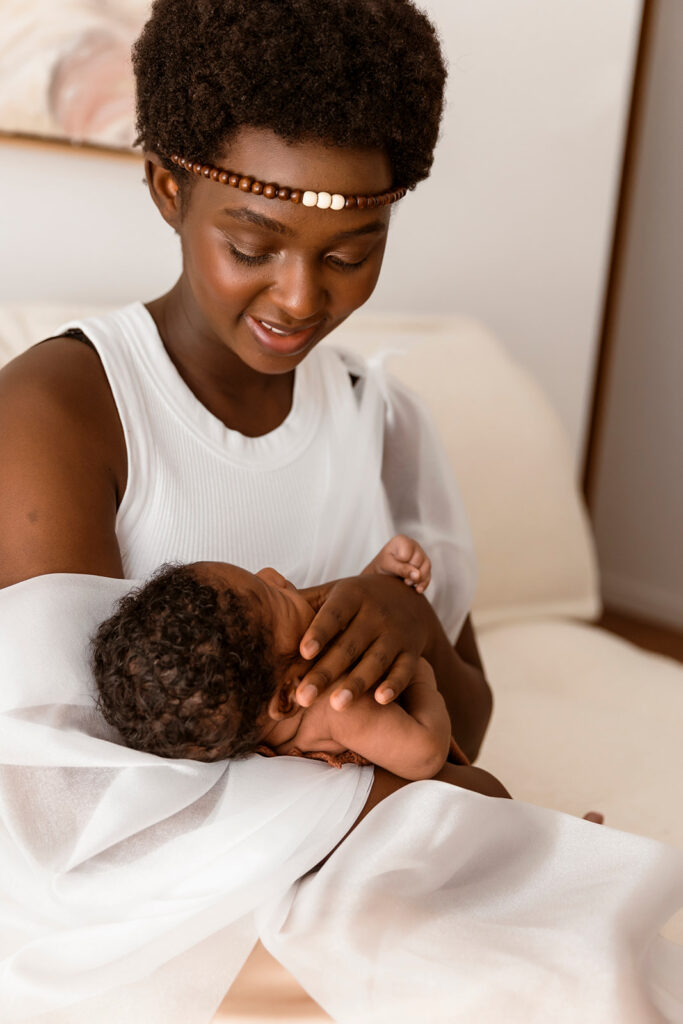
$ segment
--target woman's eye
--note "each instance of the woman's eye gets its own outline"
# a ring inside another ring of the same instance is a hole
[[[342,271],[351,272],[360,268],[366,263],[369,257],[366,256],[357,261],[346,260],[336,256],[328,256],[328,262],[330,263],[337,269]]]
[[[240,250],[230,243],[228,243],[228,248],[233,258],[239,263],[249,266],[258,266],[264,264],[270,258],[270,254],[266,253],[255,255],[248,254]]]

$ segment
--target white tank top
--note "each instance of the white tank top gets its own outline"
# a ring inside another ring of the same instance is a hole
[[[296,368],[291,410],[280,426],[261,437],[248,437],[227,427],[201,404],[182,379],[166,351],[153,319],[141,302],[119,310],[65,325],[80,328],[94,344],[107,375],[124,432],[128,463],[127,486],[117,514],[116,529],[126,577],[143,578],[166,561],[226,560],[254,571],[271,564],[299,586],[359,572],[394,532],[381,479],[382,422],[375,413],[364,413],[341,355],[330,346],[318,347]],[[367,453],[367,430],[380,437],[371,458]],[[343,482],[345,514],[338,504]]]

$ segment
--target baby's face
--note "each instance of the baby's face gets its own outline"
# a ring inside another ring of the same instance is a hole
[[[233,564],[218,562],[202,562],[193,564],[194,570],[214,585],[228,587],[243,595],[256,610],[259,616],[272,633],[276,655],[288,657],[297,653],[302,637],[314,617],[314,610],[299,591],[275,569],[269,567],[259,570],[255,575]]]

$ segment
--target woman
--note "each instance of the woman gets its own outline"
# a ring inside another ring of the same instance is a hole
[[[159,2],[135,49],[139,129],[150,193],[162,216],[179,236],[183,252],[183,274],[167,294],[134,310],[131,325],[102,325],[102,339],[81,334],[49,340],[16,360],[0,376],[3,496],[0,514],[0,586],[52,571],[139,577],[169,558],[230,560],[257,569],[270,561],[302,584],[310,538],[324,514],[324,498],[315,461],[334,458],[322,441],[292,468],[285,482],[268,479],[241,500],[242,521],[233,508],[205,517],[210,477],[224,469],[219,458],[204,465],[202,481],[190,480],[190,454],[183,436],[150,468],[150,450],[161,446],[169,407],[155,416],[135,392],[143,375],[138,348],[155,347],[151,372],[180,375],[191,429],[241,444],[251,470],[263,467],[266,448],[283,467],[306,439],[293,421],[307,413],[292,407],[297,370],[316,350],[318,343],[372,295],[381,267],[393,206],[346,199],[346,209],[308,207],[296,199],[296,186],[326,194],[394,199],[429,173],[441,115],[445,69],[433,27],[409,2],[315,3],[262,1],[250,5]],[[303,677],[297,696],[304,707],[328,687],[333,705],[350,701],[380,681],[377,700],[392,700],[406,688],[420,654],[430,657],[448,704],[456,737],[471,759],[476,756],[492,706],[468,616],[453,648],[430,606],[390,580],[360,578],[315,588],[311,595],[319,614],[301,642],[302,657],[316,660]],[[388,539],[408,489],[420,486],[408,477],[387,516],[383,494],[375,494],[372,521],[380,544],[367,537],[369,553]],[[243,171],[238,189],[220,183],[207,165]],[[122,365],[109,352],[122,350],[117,331],[137,334]],[[282,183],[294,197],[267,199],[267,183]],[[343,575],[359,573],[368,556],[361,551]],[[150,497],[152,487],[165,487],[164,506]],[[179,545],[178,532],[195,530],[188,544]],[[384,446],[385,488],[388,462],[398,456]],[[285,487],[288,501],[278,505],[279,488]],[[343,688],[334,682],[351,667]],[[356,377],[346,372],[349,396]]]

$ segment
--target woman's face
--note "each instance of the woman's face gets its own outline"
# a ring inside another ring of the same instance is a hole
[[[244,363],[261,374],[276,374],[290,371],[324,337],[370,297],[378,279],[386,244],[391,209],[333,211],[312,209],[275,199],[270,200],[203,178],[197,178],[182,217],[179,213],[175,226],[181,238],[184,266],[180,287],[184,313],[197,336],[226,346]],[[326,148],[318,142],[287,143],[269,130],[243,129],[218,161],[220,165],[265,183],[341,194],[373,194],[393,187],[388,159],[379,150]]]

